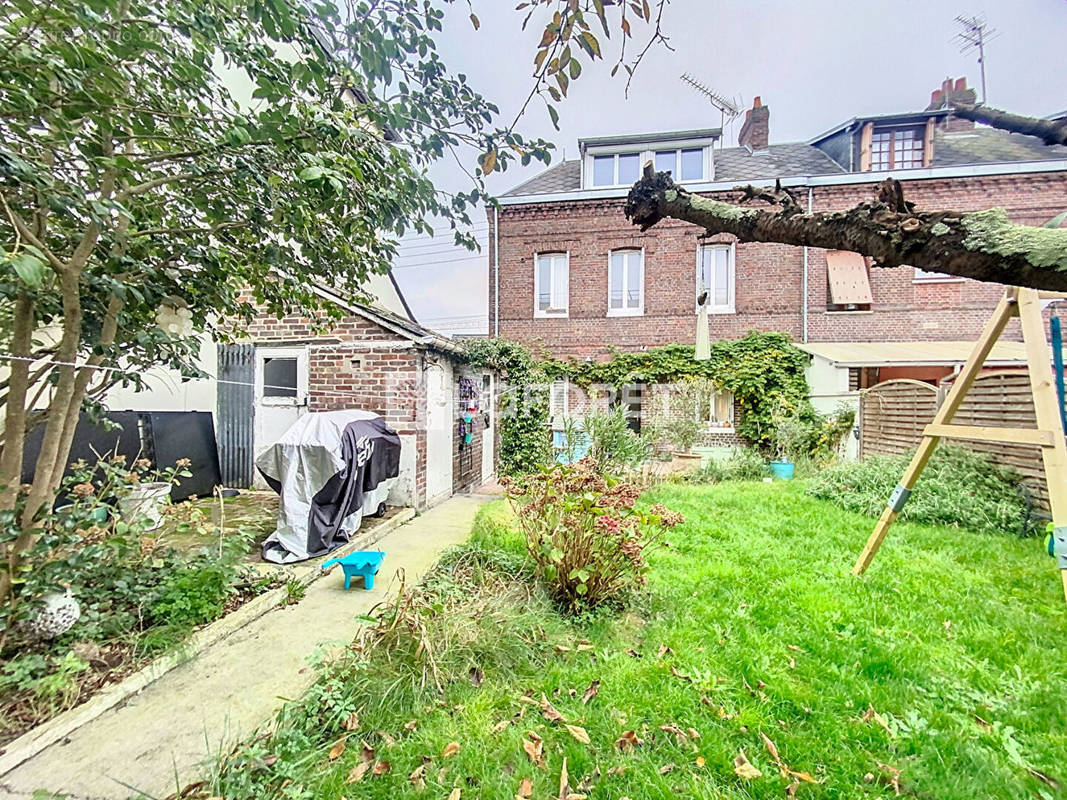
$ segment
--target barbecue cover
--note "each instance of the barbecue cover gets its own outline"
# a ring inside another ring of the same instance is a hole
[[[399,472],[400,440],[379,415],[363,411],[333,411],[307,414],[298,419],[279,440],[256,459],[256,466],[267,482],[281,496],[277,529],[263,544],[263,556],[268,561],[287,563],[324,555],[347,542],[360,525],[365,508],[371,514],[384,499]]]

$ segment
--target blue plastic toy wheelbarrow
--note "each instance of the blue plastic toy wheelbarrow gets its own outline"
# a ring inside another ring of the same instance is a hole
[[[332,559],[322,564],[321,568],[325,570],[336,564],[340,564],[344,573],[344,588],[349,590],[351,579],[356,576],[362,576],[365,590],[373,589],[374,579],[386,554],[381,551],[358,551],[340,558]]]

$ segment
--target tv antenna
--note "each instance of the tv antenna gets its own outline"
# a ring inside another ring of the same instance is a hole
[[[982,93],[981,101],[984,105],[986,101],[986,94],[985,47],[997,34],[996,29],[990,28],[984,15],[977,15],[969,17],[961,15],[955,18],[961,29],[955,38],[961,45],[960,52],[965,54],[971,51],[977,50]]]
[[[727,124],[741,115],[742,111],[738,103],[713,90],[708,86],[697,80],[688,73],[683,73],[680,78],[683,82],[701,94],[716,108],[721,111],[721,127],[725,128]],[[722,147],[722,138],[720,138],[720,147]]]

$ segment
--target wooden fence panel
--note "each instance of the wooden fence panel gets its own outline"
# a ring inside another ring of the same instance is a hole
[[[918,446],[924,427],[931,422],[951,383],[947,380],[940,390],[928,384],[911,380],[892,380],[881,383],[862,393],[859,414],[861,430],[860,457],[911,452]],[[984,372],[976,380],[951,423],[963,425],[1036,429],[1036,418],[1028,375],[1024,370]],[[1048,509],[1048,499],[1040,448],[1036,446],[1006,443],[951,440],[956,445],[990,455],[996,462],[1013,468],[1024,476],[1024,482],[1039,506]]]

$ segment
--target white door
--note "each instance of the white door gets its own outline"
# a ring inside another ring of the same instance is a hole
[[[307,412],[308,390],[308,348],[298,347],[279,348],[256,346],[254,393],[255,400],[253,449],[255,458],[277,441],[286,430],[301,416]],[[255,474],[255,486],[266,488],[257,470]]]
[[[453,377],[451,363],[431,364],[426,369],[427,434],[426,499],[428,504],[450,495],[452,488],[452,455],[454,414],[452,385]]]
[[[481,409],[483,417],[479,424],[484,424],[487,419],[489,425],[482,430],[482,484],[487,483],[492,480],[495,472],[494,465],[494,443],[496,435],[494,413],[495,395],[495,380],[491,373],[482,376],[481,399]]]

